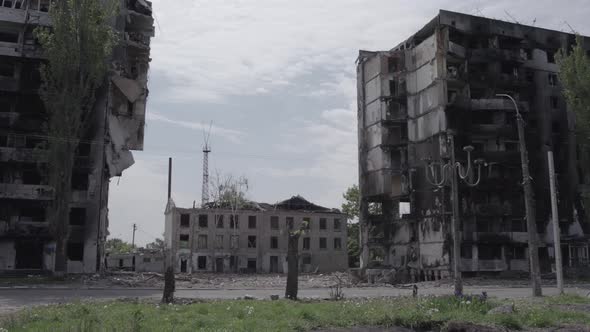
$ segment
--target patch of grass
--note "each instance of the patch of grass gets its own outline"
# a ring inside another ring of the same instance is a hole
[[[590,297],[586,297],[575,294],[563,294],[558,296],[546,297],[544,298],[544,302],[548,304],[590,304]]]
[[[160,305],[143,302],[78,303],[41,307],[25,310],[0,321],[0,326],[10,331],[223,331],[308,331],[317,328],[363,326],[402,326],[414,329],[437,330],[444,327],[448,322],[458,321],[501,326],[514,330],[536,327],[546,327],[566,323],[590,325],[590,313],[575,311],[561,311],[551,307],[550,303],[567,304],[568,298],[547,299],[542,302],[520,301],[515,304],[516,311],[508,314],[488,314],[489,310],[498,305],[510,303],[496,300],[481,301],[477,299],[466,300],[448,296],[442,297],[375,299],[370,300],[352,299],[341,301],[324,301],[298,302],[285,300],[273,301],[250,301],[246,300],[214,301],[182,305]],[[581,301],[577,298],[571,298],[572,302]]]

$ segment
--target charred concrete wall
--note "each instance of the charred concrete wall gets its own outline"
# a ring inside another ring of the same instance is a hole
[[[0,270],[53,270],[55,245],[49,229],[49,207],[54,194],[46,176],[47,156],[42,144],[52,138],[45,128],[47,113],[39,96],[40,79],[39,66],[45,61],[43,53],[33,35],[33,30],[39,26],[50,26],[49,1],[43,0],[4,1],[0,14]],[[149,61],[149,41],[154,34],[150,3],[143,0],[120,0],[120,14],[112,23],[124,38],[115,48],[105,84],[97,92],[94,117],[78,148],[72,182],[72,200],[70,204],[70,234],[67,247],[69,273],[92,273],[101,269],[104,261],[104,244],[108,231],[108,219],[107,215],[109,180],[134,163],[130,150],[141,150],[143,146],[143,129],[145,121],[145,106],[147,99],[147,73]]]
[[[559,193],[559,211],[563,240],[582,239],[587,222],[581,199],[584,193],[583,169],[578,166],[573,114],[568,110],[556,75],[559,69],[554,57],[558,48],[569,48],[574,42],[574,35],[441,10],[439,15],[413,36],[391,50],[378,52],[361,51],[358,58],[359,180],[361,191],[361,220],[367,240],[363,242],[365,267],[375,262],[408,271],[408,275],[428,279],[446,275],[449,268],[451,244],[450,226],[451,214],[450,185],[434,188],[426,179],[425,159],[445,164],[453,152],[459,162],[466,163],[468,157],[462,148],[468,145],[475,147],[473,158],[483,158],[488,164],[483,173],[481,182],[476,188],[460,184],[459,199],[462,241],[462,270],[471,272],[518,270],[527,270],[526,235],[519,152],[514,107],[510,101],[499,99],[495,94],[506,93],[516,98],[527,124],[526,139],[534,184],[539,232],[546,233],[550,219],[547,159],[547,151],[554,150]],[[540,234],[545,241],[540,250],[543,270],[549,271],[553,252],[548,234]],[[397,214],[399,203],[410,204],[410,214]],[[454,140],[455,150],[451,152],[450,137]]]

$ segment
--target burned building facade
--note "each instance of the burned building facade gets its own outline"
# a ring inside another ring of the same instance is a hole
[[[42,144],[52,139],[46,129],[47,113],[39,94],[41,83],[39,67],[45,60],[41,49],[33,34],[34,29],[40,26],[51,26],[50,0],[0,0],[0,273],[13,270],[53,271],[56,246],[51,234],[49,218],[49,206],[54,197],[53,188],[49,185],[47,175],[47,153]],[[72,195],[67,246],[68,273],[91,273],[102,269],[104,260],[104,244],[107,235],[108,221],[107,215],[109,179],[120,174],[134,163],[131,150],[142,150],[147,94],[147,76],[150,59],[150,39],[154,34],[151,3],[143,0],[121,0],[118,14],[113,23],[120,37],[111,57],[109,72],[104,84],[97,93],[91,125],[82,138],[77,151],[72,179]]]
[[[486,163],[481,170],[481,180],[477,186],[468,186],[462,181],[458,182],[459,228],[461,239],[461,270],[465,273],[529,271],[527,235],[515,106],[509,99],[498,97],[497,93],[513,96],[526,122],[525,135],[536,202],[536,223],[539,235],[539,254],[542,271],[550,271],[553,258],[547,151],[554,151],[559,197],[559,214],[565,266],[588,265],[588,236],[590,229],[582,203],[587,194],[588,175],[578,161],[574,116],[567,107],[557,75],[556,52],[561,48],[570,48],[575,42],[575,35],[441,10],[439,15],[410,38],[391,50],[378,52],[360,51],[357,70],[358,96],[359,176],[361,199],[362,267],[369,267],[373,261],[402,271],[414,279],[435,279],[449,275],[453,240],[451,229],[452,207],[450,182],[435,187],[427,178],[427,171],[441,178],[440,169],[426,167],[428,161],[443,164],[453,157],[465,166],[469,162],[464,147],[472,145],[471,159],[483,158]],[[585,38],[585,47],[590,48],[589,40]],[[400,214],[400,207],[410,207]]]
[[[348,266],[346,217],[339,210],[322,207],[314,204],[299,196],[295,196],[287,200],[274,204],[247,202],[236,209],[211,203],[201,208],[188,209],[176,207],[170,199],[165,214],[165,242],[173,257],[176,272],[184,273],[201,272],[210,272],[287,273],[287,263],[288,235],[290,231],[304,230],[299,240],[299,270],[305,272],[328,272],[345,270]]]

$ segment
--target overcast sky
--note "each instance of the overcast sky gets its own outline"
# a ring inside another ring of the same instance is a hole
[[[152,41],[150,81],[144,152],[134,152],[136,163],[119,178],[113,178],[110,185],[109,214],[111,236],[131,240],[133,223],[137,224],[136,242],[142,245],[162,236],[167,190],[167,157],[173,157],[173,198],[178,206],[190,207],[201,199],[203,131],[213,122],[211,133],[210,173],[245,175],[250,181],[249,199],[272,203],[298,194],[317,204],[339,208],[342,202],[342,193],[357,180],[356,85],[355,62],[359,49],[386,50],[403,41],[437,15],[439,8],[511,21],[506,11],[521,23],[570,32],[567,23],[582,34],[588,34],[587,20],[590,15],[588,0],[570,0],[566,3],[547,0],[448,1],[346,0],[152,0],[156,20],[156,36]]]

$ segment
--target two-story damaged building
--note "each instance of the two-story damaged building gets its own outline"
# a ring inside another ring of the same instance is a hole
[[[358,88],[359,177],[361,196],[361,222],[363,229],[364,267],[372,260],[397,269],[416,279],[433,279],[449,274],[452,240],[450,226],[452,214],[450,181],[439,189],[426,179],[426,160],[445,164],[454,154],[458,162],[466,165],[467,154],[462,147],[473,146],[472,159],[484,158],[488,166],[482,168],[481,183],[471,188],[460,180],[458,194],[461,241],[461,271],[466,272],[497,272],[511,270],[528,271],[527,235],[515,107],[511,101],[495,95],[507,94],[515,98],[526,123],[525,133],[536,202],[536,222],[541,242],[539,252],[542,271],[550,271],[553,258],[547,151],[554,151],[559,197],[559,214],[565,266],[588,265],[588,236],[590,229],[582,203],[586,196],[590,173],[578,161],[574,116],[567,107],[557,75],[556,52],[561,48],[570,48],[575,42],[575,36],[566,33],[441,10],[438,16],[400,45],[388,51],[360,51],[357,70]],[[409,205],[410,213],[400,215],[400,204]],[[584,38],[585,45],[590,51],[590,39]]]
[[[46,171],[47,155],[42,143],[50,139],[45,124],[48,115],[38,94],[41,83],[39,67],[45,60],[33,33],[38,26],[51,26],[50,0],[0,0],[0,272],[11,270],[39,270],[50,271],[54,269],[55,243],[50,232],[49,217],[49,206],[54,197],[53,189],[49,186]],[[112,55],[109,72],[104,84],[97,93],[93,119],[78,148],[72,180],[73,197],[70,206],[70,228],[67,246],[68,273],[94,272],[102,268],[104,257],[103,247],[107,234],[108,221],[107,216],[109,178],[119,175],[134,162],[131,150],[142,150],[146,103],[148,93],[147,84],[151,38],[154,34],[151,3],[143,0],[121,0],[118,14],[113,23],[121,38]]]
[[[172,255],[176,272],[186,273],[197,272],[241,272],[287,273],[287,248],[289,231],[304,229],[299,241],[299,261],[300,271],[309,272],[318,271],[322,273],[347,269],[347,237],[346,218],[339,210],[322,207],[309,202],[300,196],[295,196],[287,200],[274,204],[247,202],[236,209],[210,202],[201,208],[184,209],[176,207],[170,198],[165,214],[165,242]]]

